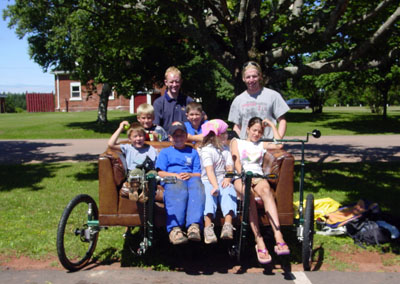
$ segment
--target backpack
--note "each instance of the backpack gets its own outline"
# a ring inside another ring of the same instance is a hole
[[[347,234],[353,239],[355,243],[364,248],[363,244],[370,245],[379,245],[385,243],[391,242],[391,236],[390,232],[386,229],[381,227],[374,221],[370,220],[367,218],[361,218],[349,222],[344,226],[346,226]]]

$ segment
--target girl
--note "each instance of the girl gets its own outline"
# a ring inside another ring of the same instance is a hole
[[[284,146],[271,142],[260,142],[264,132],[264,127],[270,127],[274,135],[274,139],[282,139],[276,127],[270,120],[254,117],[249,120],[248,126],[246,130],[247,136],[247,140],[234,139],[231,143],[231,150],[235,168],[238,174],[244,171],[250,171],[256,174],[263,174],[262,165],[264,153],[269,149],[280,149]],[[290,253],[289,249],[283,238],[280,228],[278,217],[277,209],[274,198],[273,192],[267,180],[260,178],[254,178],[252,181],[252,192],[250,200],[250,224],[254,234],[256,243],[255,247],[258,260],[261,264],[271,263],[271,257],[267,250],[262,236],[259,229],[257,209],[254,197],[254,192],[262,199],[265,211],[270,221],[273,230],[276,243],[274,250],[277,255],[286,255]],[[237,179],[234,183],[236,191],[243,196],[244,188],[241,179]]]
[[[218,241],[214,231],[214,225],[212,221],[215,217],[217,207],[219,203],[223,214],[225,218],[220,237],[222,239],[233,239],[233,231],[232,220],[236,213],[237,204],[236,201],[236,192],[230,181],[230,178],[225,178],[225,172],[233,170],[233,163],[231,155],[227,146],[227,132],[228,125],[223,121],[219,119],[214,119],[207,122],[202,125],[203,142],[199,149],[200,158],[201,158],[202,171],[201,178],[204,185],[206,194],[204,216],[204,240],[206,244],[215,243]]]

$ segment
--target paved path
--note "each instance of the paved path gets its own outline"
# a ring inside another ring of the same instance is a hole
[[[380,136],[323,136],[318,139],[310,137],[309,142],[305,144],[306,160],[317,162],[333,162],[331,161],[344,162],[377,161],[400,161],[400,135],[388,135]],[[81,161],[95,161],[100,153],[106,149],[107,139],[51,139],[47,140],[0,140],[0,163],[29,163],[52,162]],[[296,159],[300,159],[300,143],[287,143],[285,147],[289,151],[295,155]],[[296,138],[304,139],[304,137],[286,137],[287,139]]]
[[[121,283],[161,283],[170,284],[189,283],[193,284],[216,283],[220,284],[245,283],[301,284],[326,283],[327,278],[329,283],[377,284],[396,284],[400,282],[400,273],[366,272],[296,272],[276,273],[265,275],[262,273],[246,273],[242,274],[224,273],[200,274],[196,275],[188,274],[184,272],[160,272],[143,269],[133,268],[126,268],[115,270],[89,270],[72,273],[56,270],[25,270],[23,271],[11,270],[0,271],[0,282],[11,284],[30,283],[79,284],[85,284],[94,283],[98,284]]]

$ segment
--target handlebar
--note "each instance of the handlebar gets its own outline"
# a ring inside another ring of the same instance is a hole
[[[278,175],[276,174],[267,174],[263,175],[255,173],[253,173],[249,171],[250,172],[243,172],[239,173],[233,172],[227,172],[225,175],[225,177],[230,178],[239,178],[243,179],[247,176],[251,176],[251,178],[261,178],[269,180],[274,180],[278,178]]]

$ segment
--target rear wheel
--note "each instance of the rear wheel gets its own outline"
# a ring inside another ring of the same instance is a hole
[[[312,194],[309,194],[306,199],[306,203],[304,219],[303,241],[302,246],[302,259],[303,267],[305,271],[309,271],[311,269],[312,259],[313,240],[314,232],[314,198]]]
[[[75,271],[80,269],[88,263],[95,249],[98,238],[98,231],[94,231],[88,225],[88,211],[90,206],[92,210],[92,220],[98,220],[98,208],[93,198],[88,195],[83,194],[77,196],[71,200],[64,210],[58,226],[57,237],[57,251],[60,263],[67,269],[71,271]]]

